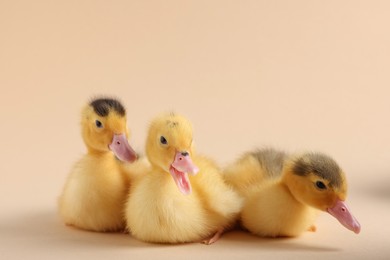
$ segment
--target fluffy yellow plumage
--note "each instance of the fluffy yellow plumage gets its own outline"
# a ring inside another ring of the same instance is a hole
[[[192,126],[186,118],[173,114],[161,115],[153,120],[149,129],[146,145],[146,153],[152,167],[143,177],[138,179],[130,191],[125,213],[127,222],[127,226],[132,235],[138,239],[149,242],[164,243],[204,242],[209,244],[215,242],[221,234],[223,230],[233,224],[241,208],[241,199],[223,180],[220,170],[214,162],[206,157],[196,155],[193,149]]]
[[[301,155],[293,156],[271,149],[264,149],[246,154],[225,170],[224,176],[228,183],[235,187],[245,200],[241,215],[241,222],[244,227],[254,234],[271,237],[284,236],[297,236],[308,230],[315,230],[314,222],[319,211],[326,211],[335,217],[346,227],[359,234],[360,225],[350,212],[344,201],[346,197],[347,186],[344,173],[332,158],[320,153],[306,153]]]
[[[89,152],[81,158],[74,166],[69,175],[58,201],[59,212],[64,222],[68,225],[70,225],[83,229],[95,231],[117,231],[125,228],[125,222],[123,216],[123,207],[127,197],[129,182],[128,174],[124,170],[124,164],[119,160],[132,162],[136,159],[136,155],[127,142],[128,133],[125,110],[121,104],[116,100],[112,99],[95,99],[83,109],[81,122],[83,139]]]

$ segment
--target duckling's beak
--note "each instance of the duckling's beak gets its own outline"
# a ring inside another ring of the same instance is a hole
[[[352,214],[344,201],[338,200],[335,205],[331,208],[328,208],[327,211],[333,216],[344,226],[348,229],[358,234],[362,228],[357,220]]]
[[[199,170],[197,166],[193,163],[189,154],[190,153],[183,151],[185,152],[177,152],[174,159],[173,163],[171,165],[169,170],[176,184],[179,189],[183,194],[187,195],[191,193],[191,185],[189,181],[188,174],[190,174],[195,175]]]
[[[137,156],[135,152],[129,144],[125,134],[114,134],[114,136],[112,142],[109,146],[109,148],[115,155],[119,160],[128,162],[132,162],[136,160]]]

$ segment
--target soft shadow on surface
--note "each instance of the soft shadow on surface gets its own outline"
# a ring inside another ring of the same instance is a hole
[[[327,246],[310,245],[298,239],[292,238],[287,238],[269,239],[257,237],[237,228],[224,234],[221,239],[214,244],[209,246],[197,243],[173,245],[165,244],[154,244],[146,243],[136,240],[128,234],[120,233],[103,233],[86,231],[64,225],[59,218],[54,210],[45,212],[20,214],[18,217],[5,219],[0,224],[0,232],[2,236],[7,238],[6,244],[27,244],[33,247],[38,247],[54,249],[58,248],[71,250],[76,247],[91,248],[97,250],[111,248],[153,249],[174,247],[181,248],[188,246],[193,247],[215,247],[226,246],[255,251],[263,250],[270,251],[295,251],[318,252],[336,252],[341,249]]]
[[[133,238],[128,234],[122,233],[103,233],[87,231],[82,230],[69,226],[63,224],[55,211],[49,211],[45,212],[24,214],[17,217],[3,220],[0,226],[0,231],[3,237],[7,237],[7,241],[11,243],[14,240],[16,244],[25,242],[29,244],[45,244],[52,248],[57,246],[62,247],[67,246],[72,247],[76,245],[81,246],[97,248],[101,246],[105,248],[110,247],[148,247],[149,244],[138,241]]]
[[[244,248],[255,248],[259,250],[278,251],[294,251],[327,252],[334,252],[343,251],[339,248],[331,246],[327,246],[311,245],[299,238],[265,238],[259,237],[249,233],[238,228],[225,234],[224,235],[223,239],[231,242],[237,246]]]

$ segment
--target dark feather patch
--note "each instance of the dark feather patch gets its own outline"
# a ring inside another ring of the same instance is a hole
[[[272,178],[278,177],[281,175],[284,163],[285,160],[287,156],[286,153],[271,148],[265,149],[260,149],[250,153],[254,158],[256,158],[260,165],[269,177]]]
[[[176,127],[176,125],[177,127],[179,123],[175,121],[167,120],[167,125],[172,128]]]
[[[114,110],[117,114],[121,116],[125,116],[126,112],[124,107],[119,101],[115,99],[105,98],[100,98],[92,101],[90,104],[94,109],[95,113],[96,113],[100,116],[104,117],[108,115],[110,111],[110,110]]]
[[[294,163],[294,165],[292,170],[294,174],[302,176],[307,176],[310,172],[326,180],[328,180],[330,185],[336,187],[340,187],[342,183],[341,170],[337,163],[330,157],[326,155],[319,153],[308,153],[298,159]]]

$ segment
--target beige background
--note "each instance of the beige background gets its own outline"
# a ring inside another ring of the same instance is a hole
[[[0,56],[1,118],[0,259],[64,259],[84,257],[98,259],[178,258],[193,259],[263,259],[267,258],[314,259],[384,259],[389,257],[390,181],[389,149],[390,145],[390,77],[390,3],[386,1],[131,1],[52,1],[0,0]],[[79,113],[82,106],[92,97],[103,94],[119,97],[128,108],[128,123],[132,133],[131,143],[136,150],[142,152],[148,121],[162,111],[173,110],[186,115],[193,121],[198,151],[212,156],[223,165],[231,161],[244,151],[264,145],[272,145],[289,151],[320,150],[331,154],[346,171],[350,186],[349,205],[363,226],[359,236],[348,231],[327,214],[321,214],[317,233],[308,233],[299,238],[275,240],[262,239],[237,231],[227,234],[212,247],[196,244],[169,246],[144,244],[124,234],[102,234],[80,231],[63,226],[56,213],[56,200],[71,166],[85,151],[79,132]]]

